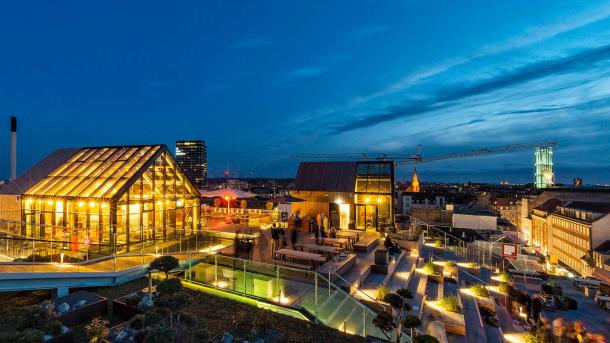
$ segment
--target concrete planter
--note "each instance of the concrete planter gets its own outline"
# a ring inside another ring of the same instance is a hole
[[[387,266],[389,263],[389,251],[384,249],[380,249],[375,251],[375,265]]]

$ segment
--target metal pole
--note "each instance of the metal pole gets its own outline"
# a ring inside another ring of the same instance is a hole
[[[243,269],[244,279],[243,283],[244,287],[244,294],[247,294],[246,287],[246,262],[247,261],[243,260]]]
[[[315,301],[315,318],[317,324],[318,322],[318,275],[319,274],[315,273],[314,293]]]
[[[215,286],[218,287],[218,270],[217,255],[214,255],[214,262],[215,266],[214,270],[215,274]]]

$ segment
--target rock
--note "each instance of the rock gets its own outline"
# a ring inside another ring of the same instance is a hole
[[[153,307],[154,305],[152,300],[148,298],[149,297],[145,295],[145,297],[144,295],[138,304],[137,303],[137,308],[141,310],[144,310]]]
[[[234,341],[234,337],[229,332],[225,332],[223,335],[222,339],[222,343],[232,343]]]
[[[77,308],[78,308],[82,307],[87,304],[87,301],[85,300],[81,300],[79,301],[72,307]]]
[[[68,312],[70,310],[70,306],[66,303],[64,302],[57,306],[56,310],[61,314]]]

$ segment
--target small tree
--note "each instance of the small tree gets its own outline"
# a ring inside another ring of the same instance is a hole
[[[182,292],[178,292],[170,295],[161,296],[157,302],[157,306],[168,309],[170,312],[170,318],[169,320],[170,328],[173,328],[175,324],[173,320],[173,313],[187,306],[191,303],[191,298],[186,294]],[[176,322],[180,322],[180,315],[178,315]]]
[[[179,267],[179,260],[172,256],[167,255],[165,256],[161,256],[157,258],[150,263],[150,268],[164,272],[167,279],[169,276],[169,272],[174,269]]]
[[[86,325],[85,330],[90,339],[89,343],[105,343],[109,342],[108,337],[110,333],[110,329],[108,327],[109,321],[96,317],[90,323]]]
[[[407,303],[407,299],[412,299],[413,297],[409,290],[403,288],[396,291],[396,293],[388,293],[383,299],[383,301],[389,304],[392,308],[392,313],[391,315],[385,312],[381,312],[373,321],[374,325],[381,329],[388,339],[391,340],[390,336],[385,332],[391,332],[392,329],[396,328],[397,335],[396,338],[396,342],[401,342],[402,325],[402,321],[405,311],[409,311],[412,307]]]
[[[441,343],[436,338],[430,335],[423,335],[415,337],[413,341],[416,343]]]
[[[413,329],[421,325],[421,320],[416,316],[412,315],[408,315],[405,319],[402,320],[402,325],[406,328],[410,329],[410,335],[412,339],[413,337]]]

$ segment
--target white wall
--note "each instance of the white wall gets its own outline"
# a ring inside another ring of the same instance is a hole
[[[484,216],[465,214],[458,214],[454,213],[452,219],[452,224],[454,227],[475,229],[488,230],[497,230],[497,217],[489,216]]]

